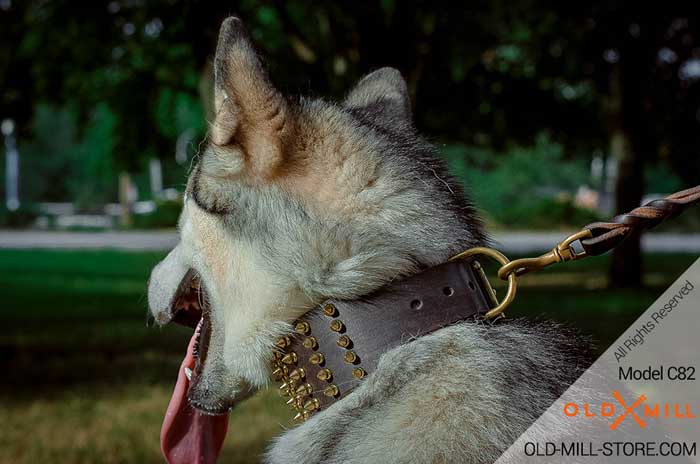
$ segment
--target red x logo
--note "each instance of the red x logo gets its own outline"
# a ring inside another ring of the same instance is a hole
[[[624,400],[618,391],[614,389],[613,395],[625,410],[625,413],[621,415],[617,418],[615,422],[610,425],[610,430],[615,430],[623,421],[629,414],[642,429],[646,427],[645,423],[633,410],[643,403],[647,399],[644,395],[640,395],[638,399],[629,407],[626,405]]]

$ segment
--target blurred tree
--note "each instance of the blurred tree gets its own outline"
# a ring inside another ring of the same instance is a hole
[[[531,140],[543,128],[550,128],[575,154],[606,146],[616,166],[615,209],[621,214],[639,205],[645,191],[644,166],[655,160],[669,161],[688,184],[696,183],[700,173],[700,156],[694,155],[700,147],[700,85],[700,41],[695,6],[686,2],[632,5],[621,0],[581,3],[520,0],[516,2],[473,2],[457,5],[446,2],[365,2],[360,5],[341,2],[322,6],[305,1],[275,2],[278,16],[299,58],[315,69],[311,76],[337,74],[330,82],[341,82],[373,67],[389,64],[400,68],[407,77],[414,97],[418,123],[432,133],[471,140],[476,144],[500,148],[512,140]],[[641,283],[642,268],[639,237],[632,237],[614,252],[611,270],[611,283],[616,286],[635,286]],[[307,12],[314,12],[318,22],[309,21]]]
[[[610,154],[617,160],[618,170],[615,194],[615,210],[623,214],[639,205],[645,192],[645,167],[658,160],[667,161],[689,185],[697,184],[700,172],[700,158],[695,154],[700,144],[697,127],[700,120],[700,87],[694,84],[700,80],[700,39],[695,8],[690,3],[670,2],[662,4],[641,3],[632,8],[624,1],[612,1],[591,5],[588,15],[592,28],[589,40],[583,50],[594,70],[594,81],[599,90],[610,141]],[[642,266],[639,235],[627,240],[613,251],[610,279],[613,286],[637,286],[641,284]]]
[[[699,147],[700,65],[698,18],[690,3],[632,4],[620,0],[580,3],[533,0],[456,2],[376,0],[368,2],[299,0],[243,0],[233,3],[198,0],[97,0],[78,4],[67,0],[13,2],[0,0],[0,39],[11,46],[0,47],[0,117],[12,116],[20,122],[20,130],[29,137],[39,101],[75,110],[79,140],[96,117],[97,108],[106,108],[112,116],[110,137],[101,154],[112,157],[114,171],[137,172],[149,156],[171,159],[178,137],[186,131],[203,137],[211,90],[211,60],[221,19],[233,13],[240,15],[265,54],[273,78],[287,94],[316,92],[339,98],[359,76],[379,66],[395,66],[407,77],[419,128],[434,136],[501,152],[513,143],[534,144],[536,135],[547,131],[553,141],[564,146],[563,157],[587,161],[593,149],[612,154],[619,166],[616,207],[620,212],[636,206],[645,190],[644,167],[661,162],[671,167],[687,184],[696,183],[700,173]],[[641,269],[638,241],[632,240],[614,256],[613,282],[620,285],[638,284]]]

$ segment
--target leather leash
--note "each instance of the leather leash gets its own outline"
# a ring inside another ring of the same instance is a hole
[[[669,219],[674,218],[691,206],[700,202],[700,185],[670,195],[661,199],[654,200],[627,213],[616,216],[608,222],[595,222],[587,225],[561,242],[549,252],[536,258],[525,258],[512,261],[502,266],[498,272],[498,276],[505,281],[513,274],[519,276],[529,272],[536,271],[555,263],[580,259],[589,256],[595,256],[605,253],[618,245],[626,238],[654,227]],[[580,242],[581,252],[575,251],[573,246],[575,242]]]
[[[609,222],[598,222],[587,225],[583,229],[591,231],[591,237],[581,240],[581,245],[588,255],[593,256],[602,254],[612,249],[628,236],[656,226],[667,220],[677,216],[690,206],[700,201],[700,186],[696,186],[650,202],[627,213],[615,217]]]
[[[650,202],[627,213],[616,216],[609,222],[591,223],[562,241],[549,252],[535,258],[524,258],[511,261],[498,251],[485,247],[472,248],[453,257],[449,261],[402,280],[390,283],[371,295],[352,301],[329,299],[306,314],[295,323],[295,334],[279,338],[272,363],[274,379],[281,381],[280,393],[288,398],[287,403],[297,411],[296,420],[305,420],[314,412],[324,408],[351,392],[362,380],[374,370],[381,355],[395,347],[454,323],[467,320],[495,322],[502,319],[504,310],[514,299],[516,291],[516,277],[558,263],[602,254],[617,246],[622,240],[677,216],[691,205],[700,202],[700,185]],[[508,282],[506,296],[499,302],[476,257],[481,254],[502,264],[497,275]],[[578,241],[581,250],[577,252],[574,246]]]

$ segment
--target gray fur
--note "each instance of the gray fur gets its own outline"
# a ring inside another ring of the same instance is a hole
[[[417,135],[412,124],[406,84],[397,71],[386,68],[364,77],[341,104],[307,98],[287,99],[280,96],[265,75],[238,20],[228,20],[223,27],[217,59],[217,114],[213,127],[218,135],[203,154],[189,180],[178,266],[195,267],[212,296],[212,338],[207,359],[220,360],[218,366],[204,366],[201,384],[213,391],[195,395],[196,405],[212,410],[219,404],[234,404],[244,397],[240,388],[224,388],[219,385],[262,386],[275,337],[287,331],[296,318],[328,297],[354,299],[377,289],[387,282],[448,260],[453,254],[488,242],[480,221],[459,185],[447,173],[433,147]],[[469,322],[446,328],[385,353],[377,370],[355,392],[277,439],[265,458],[270,463],[315,463],[492,462],[579,374],[584,367],[570,351],[579,341],[552,325],[510,322],[492,327]],[[161,286],[153,290],[152,312],[159,317],[168,293]],[[154,269],[151,285],[172,280],[164,277],[166,265]],[[251,280],[261,298],[246,294],[239,281],[252,285],[247,272],[257,278]],[[226,261],[225,256],[238,256],[239,262]],[[256,102],[270,102],[275,111]]]
[[[567,353],[560,344],[575,344],[575,337],[565,341],[560,327],[546,324],[534,325],[521,321],[513,321],[496,327],[473,323],[464,323],[449,327],[392,350],[382,357],[376,371],[353,393],[300,426],[287,432],[277,439],[264,458],[267,463],[388,463],[493,463],[539,416],[584,369],[580,359]]]
[[[295,106],[295,117],[300,128],[299,138],[352,139],[353,145],[349,149],[366,151],[368,157],[377,157],[377,181],[373,187],[356,193],[356,197],[348,200],[371,206],[371,214],[356,214],[350,221],[314,211],[277,186],[252,187],[228,181],[201,181],[201,168],[195,170],[190,190],[200,207],[222,217],[233,233],[259,241],[266,252],[271,267],[295,271],[298,282],[310,296],[352,298],[360,296],[399,276],[408,274],[421,267],[439,264],[458,252],[486,241],[479,219],[465,198],[461,188],[446,172],[444,165],[435,157],[434,148],[416,135],[408,120],[394,126],[395,133],[389,133],[375,124],[382,116],[360,113],[361,108],[348,109],[325,101],[300,99]],[[214,156],[208,149],[201,162],[206,163]],[[349,244],[347,251],[341,254],[342,244]],[[384,73],[393,80],[397,74]],[[327,179],[331,189],[333,179]]]

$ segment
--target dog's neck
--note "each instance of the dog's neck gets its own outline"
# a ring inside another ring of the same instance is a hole
[[[295,325],[296,335],[280,338],[273,362],[274,376],[282,382],[281,391],[298,413],[296,418],[304,420],[315,411],[321,410],[350,393],[365,377],[374,371],[381,355],[395,347],[454,323],[468,319],[478,320],[495,305],[491,288],[475,261],[468,259],[448,262],[428,269],[405,279],[394,282],[365,297],[354,300],[328,300],[300,318]]]

